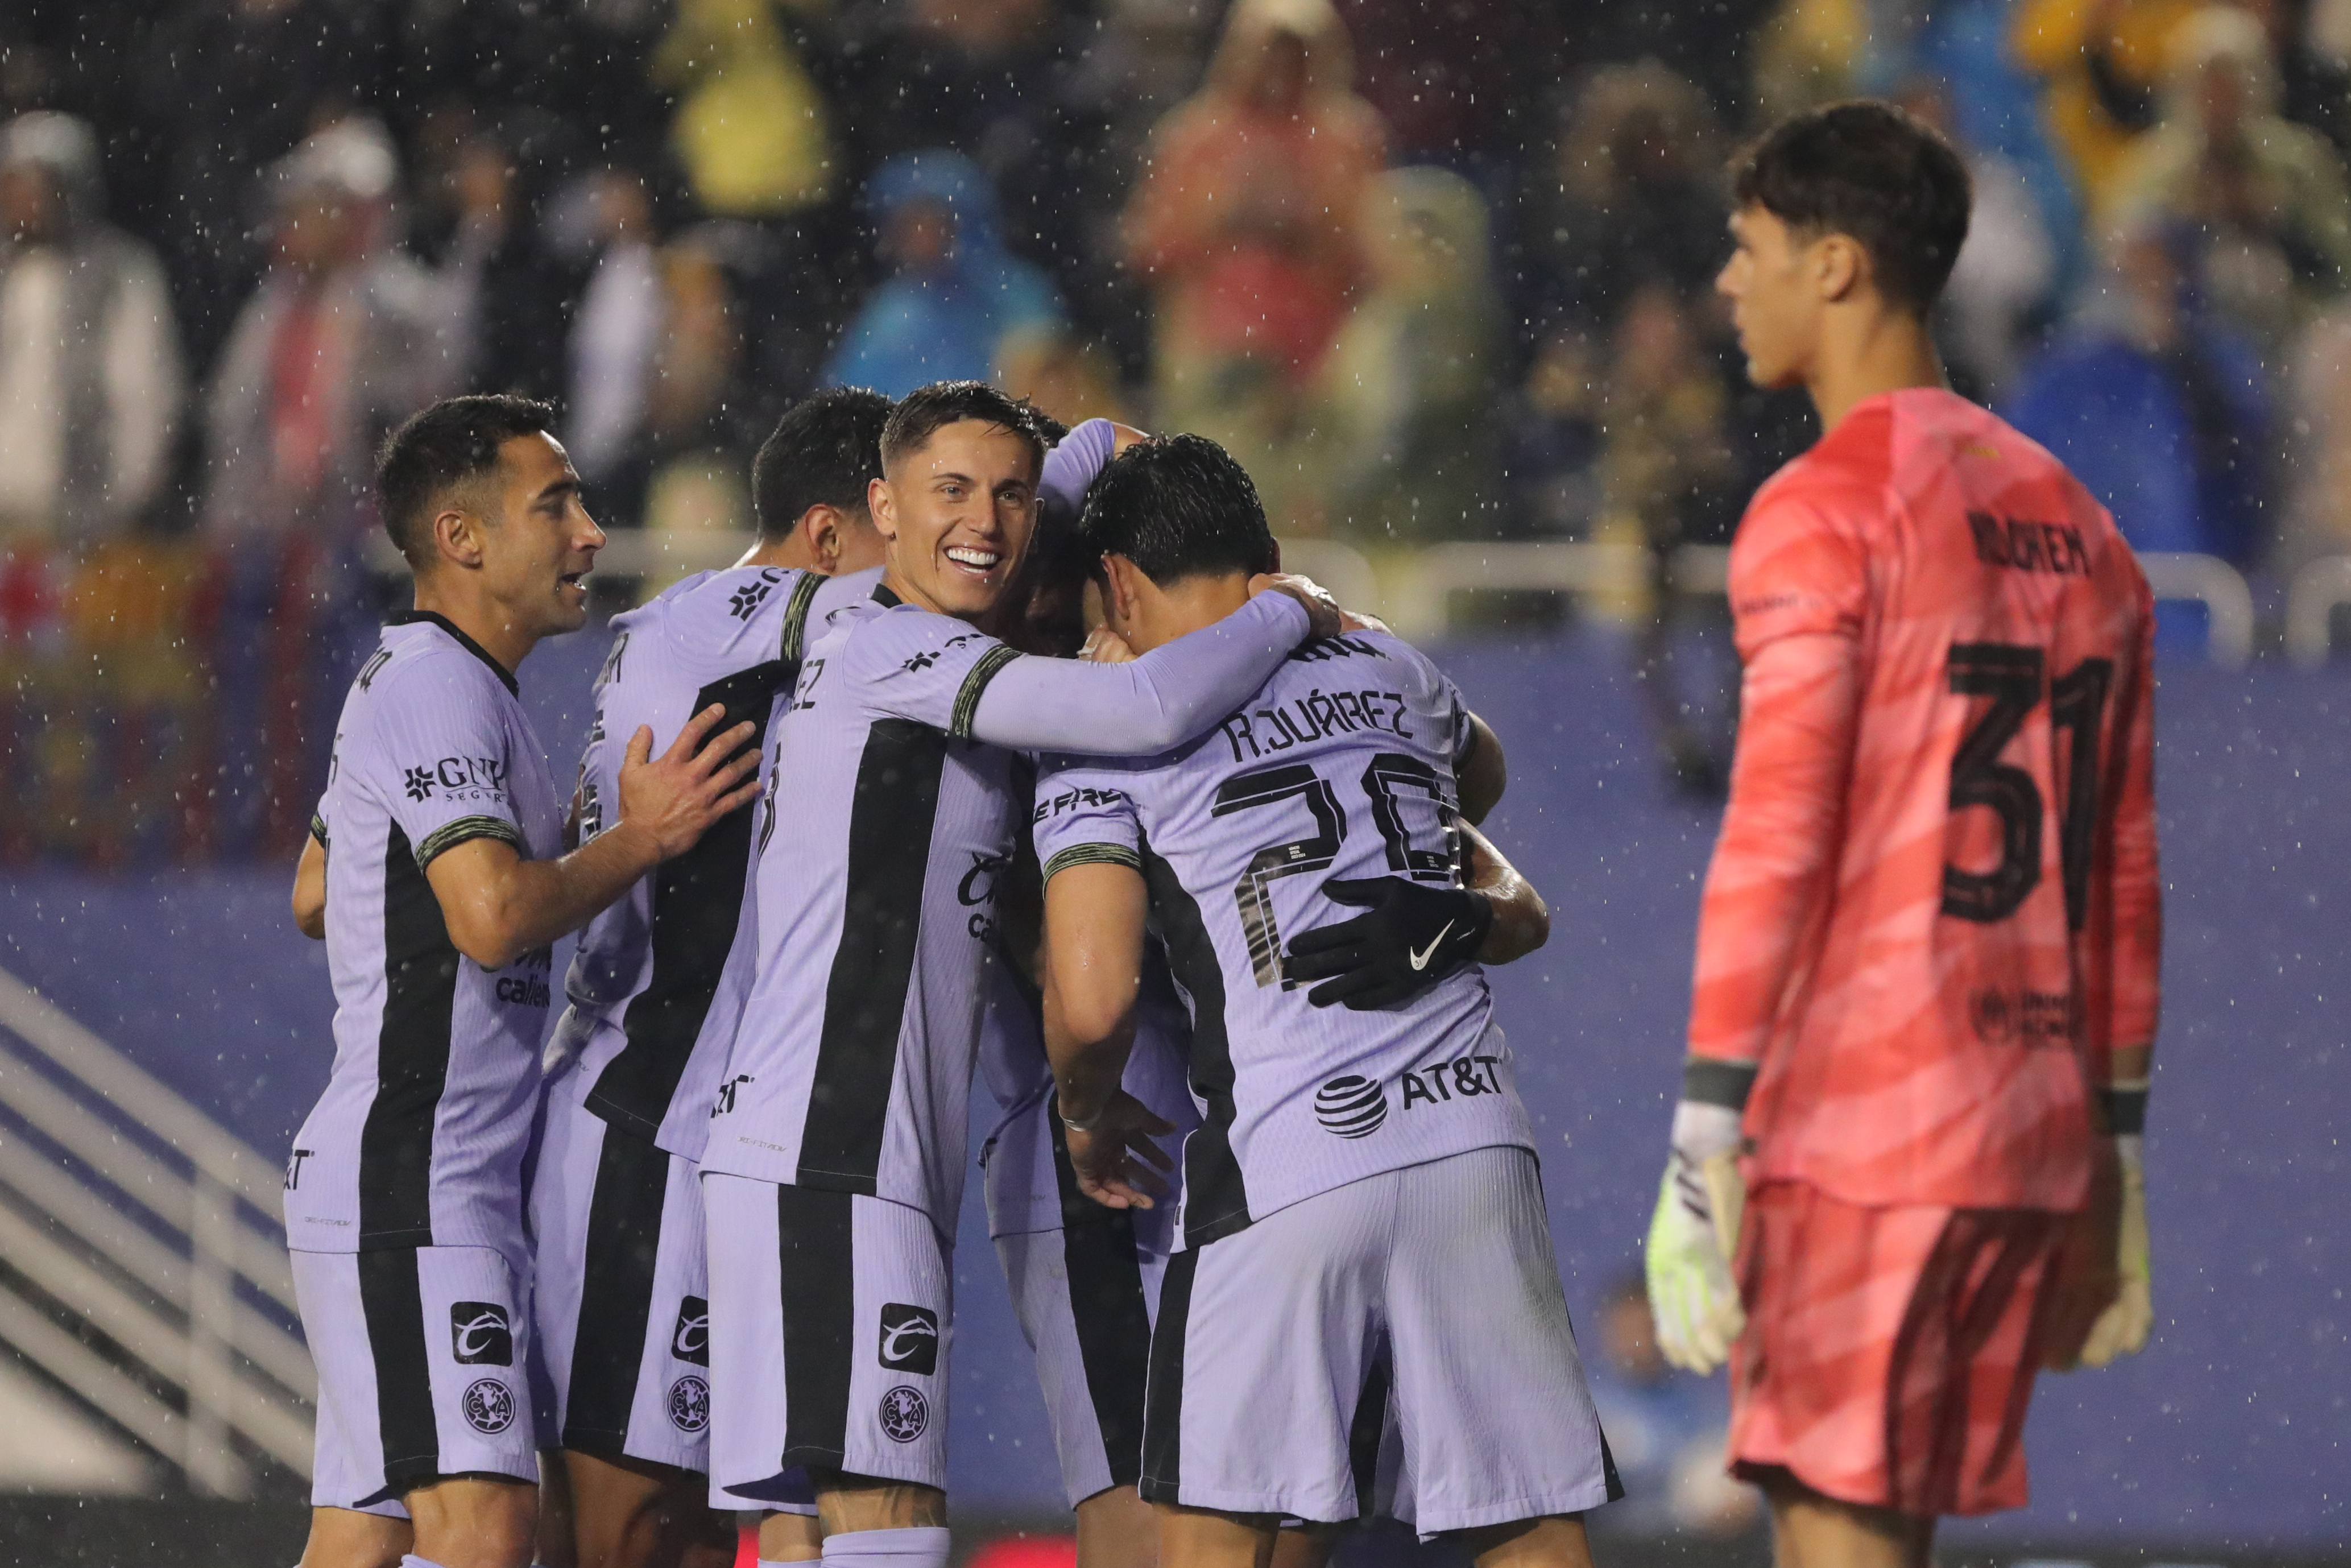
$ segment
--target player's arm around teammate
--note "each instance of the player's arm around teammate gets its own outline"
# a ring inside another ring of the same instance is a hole
[[[352,1084],[334,1082],[298,1139],[289,1194],[305,1158],[346,1184],[357,1169],[357,1286],[332,1290],[350,1272],[321,1266],[304,1299],[306,1334],[320,1350],[322,1401],[341,1406],[339,1422],[320,1421],[319,1485],[352,1490],[316,1491],[304,1568],[372,1568],[400,1561],[436,1568],[521,1568],[531,1560],[538,1493],[527,1455],[447,1463],[454,1407],[495,1446],[518,1431],[511,1383],[488,1375],[464,1390],[398,1385],[384,1369],[411,1342],[381,1312],[442,1313],[456,1362],[510,1366],[525,1343],[511,1261],[471,1239],[519,1228],[520,1192],[441,1190],[435,1116],[394,1177],[378,1162],[390,1121],[369,1111],[355,1168],[328,1142],[350,1133],[335,1108],[350,1103]],[[370,801],[396,799],[382,868],[388,881],[418,872],[430,891],[432,937],[454,950],[445,963],[394,967],[441,973],[533,1020],[543,1019],[546,989],[525,977],[487,977],[589,918],[648,868],[756,792],[737,730],[701,747],[716,716],[708,715],[659,760],[648,758],[640,736],[622,810],[638,823],[617,849],[528,861],[517,843],[559,850],[560,821],[544,762],[521,717],[461,711],[481,683],[387,689],[408,676],[379,674],[399,655],[389,643],[356,684],[354,702],[390,741],[367,740],[367,759],[339,758],[336,771],[387,766],[382,746],[450,742],[465,753],[369,781]],[[583,580],[604,537],[581,505],[579,478],[549,430],[552,411],[517,399],[455,399],[421,413],[388,443],[379,479],[388,527],[415,573],[415,609],[400,626],[434,625],[432,636],[493,668],[510,704],[515,669],[543,637],[576,629],[586,618]],[[384,1020],[371,1051],[421,1048],[456,1060],[460,1029],[486,1028],[501,1051],[517,1020],[481,1025],[452,1002],[394,1023],[380,997],[371,1005]],[[491,1112],[479,1140],[504,1148],[528,1128],[508,1109],[528,1097],[451,1074],[439,1097],[476,1096]],[[322,812],[298,873],[298,921],[327,919],[324,847],[334,807]],[[371,1098],[378,1070],[342,1049],[340,1012],[367,1011],[367,999],[340,997],[337,1080],[356,1071]],[[369,1345],[374,1366],[331,1364],[325,1345]],[[303,1202],[313,1225],[336,1206],[315,1174]],[[387,1203],[414,1202],[413,1221],[396,1234],[383,1223]],[[333,1248],[297,1248],[298,1261],[350,1253],[348,1238]],[[433,1335],[418,1333],[414,1380],[431,1364]],[[457,1294],[501,1293],[497,1301],[442,1300],[458,1274]],[[382,712],[359,702],[376,678]],[[410,838],[402,810],[434,831]]]

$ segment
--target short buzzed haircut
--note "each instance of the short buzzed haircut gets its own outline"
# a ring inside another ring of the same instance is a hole
[[[1946,285],[1969,231],[1972,183],[1961,157],[1942,135],[1892,104],[1856,99],[1811,110],[1784,120],[1741,151],[1732,161],[1729,178],[1738,207],[1759,206],[1809,238],[1841,233],[1856,241],[1870,256],[1876,288],[1887,302],[1924,317]]]
[[[1279,556],[1256,486],[1241,465],[1217,444],[1195,434],[1140,442],[1112,460],[1089,488],[1079,529],[1093,570],[1106,553],[1126,557],[1155,583],[1165,587],[1187,577],[1270,571]]]
[[[451,489],[496,470],[503,445],[516,437],[553,432],[556,412],[548,402],[507,394],[475,394],[444,399],[412,415],[388,436],[380,450],[376,465],[377,495],[383,525],[392,542],[413,569],[420,569],[431,560],[431,522]]]
[[[895,404],[883,394],[863,388],[842,387],[825,390],[806,398],[787,413],[758,451],[752,468],[753,500],[763,544],[789,538],[802,516],[812,507],[828,506],[848,514],[865,510],[870,481],[882,477],[881,442]]]
[[[997,425],[1027,441],[1040,466],[1048,443],[1035,410],[1024,400],[1017,400],[990,384],[977,380],[935,382],[918,389],[903,398],[888,420],[880,444],[884,467],[893,466],[924,446],[938,430],[963,421],[978,421]]]

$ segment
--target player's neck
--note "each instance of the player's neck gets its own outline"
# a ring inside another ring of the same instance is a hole
[[[468,584],[462,581],[454,589],[437,574],[416,581],[413,604],[416,611],[437,614],[474,641],[512,676],[540,639],[539,633],[518,627],[511,614],[486,596],[463,591]]]
[[[795,533],[780,540],[762,539],[735,563],[737,568],[767,568],[813,570],[830,575],[824,565],[806,545],[799,534]]]
[[[1914,388],[1949,388],[1948,379],[1925,321],[1904,311],[1878,308],[1833,313],[1823,324],[1820,347],[1805,383],[1825,434],[1834,429],[1856,404],[1883,393]]]
[[[1154,584],[1138,605],[1137,634],[1131,644],[1138,654],[1216,623],[1242,607],[1249,600],[1249,575],[1242,573],[1188,576],[1164,586]]]

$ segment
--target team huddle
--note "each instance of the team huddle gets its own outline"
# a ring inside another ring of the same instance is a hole
[[[583,625],[598,530],[545,405],[500,395],[449,399],[395,431],[379,460],[381,513],[416,587],[352,685],[294,896],[298,922],[326,939],[337,997],[335,1071],[288,1160],[285,1218],[320,1389],[309,1566],[726,1563],[747,1514],[762,1561],[943,1568],[955,1237],[975,1070],[1001,1112],[979,1155],[990,1230],[1043,1389],[1084,1568],[1311,1566],[1343,1522],[1374,1513],[1463,1542],[1482,1566],[1588,1564],[1583,1515],[1621,1491],[1579,1364],[1512,1054],[1484,973],[1543,944],[1544,903],[1479,827],[1507,786],[1503,744],[1424,654],[1281,567],[1249,477],[1212,442],[1050,420],[981,382],[940,382],[893,402],[855,388],[816,394],[786,415],[754,467],[758,546],[616,618],[568,812],[514,677],[537,642]],[[2157,950],[2147,590],[2108,517],[2046,454],[1943,389],[1923,323],[1967,226],[1967,180],[1946,145],[1895,111],[1859,103],[1798,117],[1745,153],[1725,277],[1757,382],[1808,387],[1829,435],[1759,493],[1732,554],[1731,597],[1747,675],[1732,800],[1704,902],[1689,1057],[1648,1259],[1661,1343],[1684,1365],[1733,1364],[1731,1465],[1771,1496],[1781,1558],[1923,1563],[1936,1516],[2022,1504],[2021,1427],[2034,1370],[2136,1351],[2149,1325],[2139,1157]],[[550,943],[579,933],[568,975],[551,974]]]

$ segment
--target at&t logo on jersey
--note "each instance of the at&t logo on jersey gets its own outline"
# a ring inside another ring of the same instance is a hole
[[[1385,1122],[1389,1108],[1382,1086],[1375,1081],[1350,1073],[1333,1079],[1322,1085],[1313,1103],[1317,1118],[1325,1130],[1342,1138],[1353,1139],[1364,1137],[1377,1131]]]
[[[920,1437],[927,1428],[927,1401],[920,1391],[909,1385],[898,1385],[889,1390],[881,1400],[878,1415],[883,1432],[892,1441],[902,1444],[910,1443]]]
[[[513,1343],[511,1325],[507,1309],[502,1304],[478,1301],[457,1301],[450,1307],[454,1360],[460,1364],[482,1364],[507,1366],[513,1365]]]
[[[1420,1104],[1437,1104],[1503,1092],[1496,1069],[1501,1058],[1492,1055],[1474,1055],[1431,1064],[1416,1070],[1408,1070],[1398,1076],[1406,1112]]]
[[[887,1303],[881,1308],[878,1353],[881,1364],[894,1371],[924,1375],[935,1375],[939,1333],[937,1313],[925,1308],[903,1303]]]

